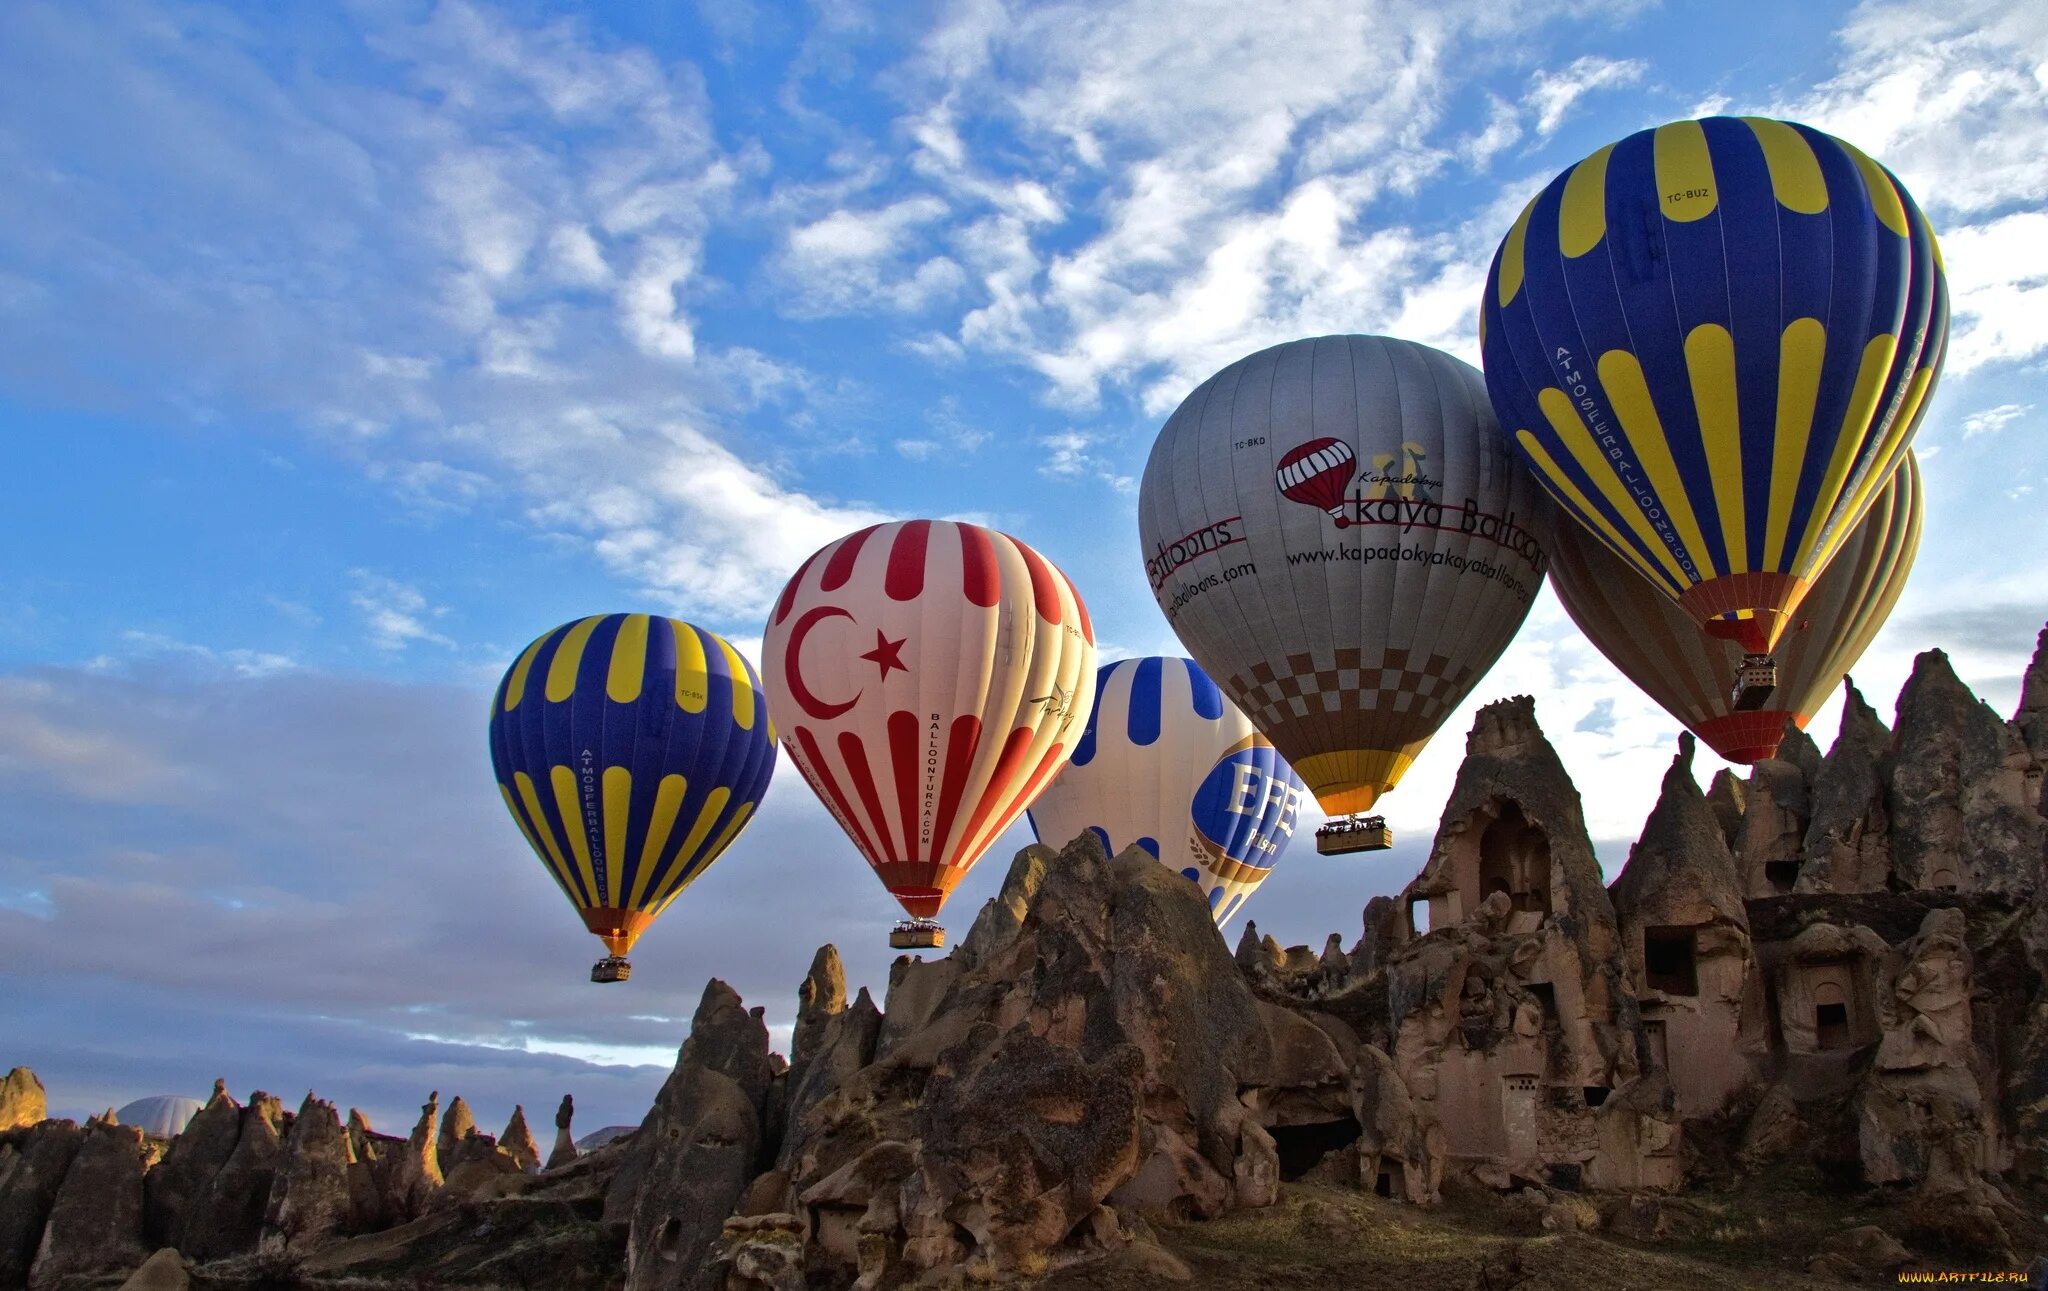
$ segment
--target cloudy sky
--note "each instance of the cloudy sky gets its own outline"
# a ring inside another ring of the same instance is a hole
[[[1110,655],[1178,651],[1143,582],[1134,526],[1134,483],[1164,415],[1211,371],[1263,345],[1321,332],[1392,332],[1476,359],[1476,304],[1490,252],[1521,204],[1556,171],[1618,135],[1685,115],[1766,111],[1844,134],[1900,173],[1943,235],[1956,323],[1946,380],[1919,438],[1931,508],[1915,581],[1857,678],[1886,713],[1915,651],[1937,644],[2002,712],[2048,606],[2041,500],[2048,488],[2048,7],[1958,0],[1831,6],[1365,0],[1324,3],[899,3],[547,5],[367,1],[338,8],[24,1],[0,6],[0,846],[0,1065],[34,1065],[66,1114],[226,1079],[295,1099],[309,1086],[398,1129],[430,1089],[466,1094],[487,1126],[575,1091],[581,1130],[640,1118],[709,975],[723,976],[785,1028],[813,947],[830,939],[879,994],[893,907],[786,763],[756,823],[637,949],[635,981],[599,992],[583,979],[594,948],[501,811],[482,740],[487,689],[527,639],[569,616],[628,608],[678,613],[755,648],[768,599],[806,553],[851,528],[890,516],[973,516],[1029,539],[1075,577]],[[1527,692],[1577,780],[1611,874],[1648,809],[1677,727],[1602,663],[1547,596],[1473,702]],[[1461,752],[1468,706],[1387,804],[1403,845],[1381,860],[1288,858],[1248,912],[1285,942],[1319,942],[1418,866]],[[948,912],[963,928],[1024,836],[1002,840]]]

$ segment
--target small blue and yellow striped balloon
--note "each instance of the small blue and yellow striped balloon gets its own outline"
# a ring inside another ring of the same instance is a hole
[[[506,805],[533,850],[594,933],[618,956],[741,832],[767,789],[775,764],[776,737],[753,669],[724,638],[679,620],[643,614],[609,614],[578,619],[542,635],[519,655],[493,697],[489,734],[494,771]]]
[[[1910,195],[1891,173],[1849,144],[1807,126],[1760,118],[1710,118],[1647,129],[1599,150],[1555,178],[1520,214],[1495,255],[1482,304],[1481,337],[1487,387],[1503,428],[1558,503],[1603,544],[1683,606],[1710,632],[1764,652],[1902,461],[1938,377],[1949,327],[1946,290],[1936,237]]]

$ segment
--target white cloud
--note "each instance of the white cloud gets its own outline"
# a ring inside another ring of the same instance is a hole
[[[949,214],[947,203],[934,196],[920,194],[872,210],[839,209],[790,230],[774,271],[802,309],[810,313],[869,312],[881,307],[911,313],[956,294],[967,280],[959,265],[948,256],[929,254],[933,238],[923,231]]]
[[[398,652],[418,641],[453,648],[454,641],[429,626],[429,622],[446,614],[445,608],[430,604],[425,595],[416,588],[364,569],[349,571],[354,587],[349,600],[364,616],[367,634],[372,645],[383,651]]]
[[[2008,403],[1969,414],[1962,421],[1963,432],[1965,440],[1996,433],[2032,410],[2033,404]]]
[[[1546,138],[1555,132],[1575,103],[1587,93],[1600,89],[1634,84],[1641,80],[1647,66],[1639,60],[1616,60],[1593,55],[1580,56],[1559,72],[1540,72],[1532,78],[1528,98],[1536,114],[1535,128],[1539,137]]]
[[[1846,138],[1894,170],[1929,214],[1941,239],[1951,283],[1955,328],[1946,371],[1957,377],[1989,363],[2028,360],[2048,349],[2048,336],[2036,324],[2048,302],[2048,69],[2048,8],[1986,0],[1897,0],[1860,5],[1838,35],[1844,54],[1840,73],[1814,89],[1771,106],[1770,113],[1806,122]]]

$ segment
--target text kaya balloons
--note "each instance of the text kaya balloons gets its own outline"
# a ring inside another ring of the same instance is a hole
[[[1729,761],[1747,763],[1774,756],[1788,720],[1801,729],[1851,668],[1884,623],[1905,585],[1918,545],[1922,515],[1920,470],[1910,452],[1835,560],[1815,582],[1777,649],[1779,680],[1766,708],[1738,712],[1731,702],[1726,681],[1738,662],[1738,646],[1707,635],[1685,612],[1586,533],[1559,528],[1553,549],[1552,582],[1562,604],[1591,642],[1647,695]]]
[[[1760,118],[1715,118],[1662,125],[1603,148],[1557,177],[1521,214],[1496,253],[1482,304],[1482,345],[1488,386],[1503,426],[1563,509],[1712,632],[1767,654],[1811,587],[1899,464],[1937,377],[1947,338],[1948,307],[1936,239],[1911,197],[1890,173],[1848,144],[1808,127]]]
[[[775,736],[754,671],[722,637],[678,620],[640,613],[585,617],[550,631],[524,649],[501,682],[492,703],[489,735],[494,769],[507,809],[550,874],[613,956],[623,956],[642,932],[739,835],[767,789],[774,767]]]
[[[1152,657],[1116,661],[1097,670],[1093,710],[1071,760],[1030,807],[1030,824],[1040,841],[1059,848],[1088,829],[1096,833],[1111,856],[1134,845],[1199,885],[1221,927],[1266,878],[1292,837],[1304,786],[1269,743],[1190,659]]]
[[[1396,783],[1422,747],[1505,649],[1541,586],[1552,509],[1500,436],[1478,371],[1430,347],[1383,337],[1333,336],[1282,344],[1234,363],[1196,389],[1167,420],[1148,459],[1140,495],[1140,537],[1153,592],[1180,641],[1284,757],[1331,815],[1363,812]]]
[[[968,869],[1062,767],[1088,720],[1095,649],[1088,613],[1068,577],[1030,547],[1004,534],[969,524],[917,519],[871,527],[843,537],[811,556],[784,589],[765,632],[764,674],[793,761],[890,891],[914,919],[932,919]]]

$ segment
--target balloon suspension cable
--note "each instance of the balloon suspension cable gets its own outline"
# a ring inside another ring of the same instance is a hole
[[[1778,681],[1778,668],[1776,658],[1770,654],[1746,653],[1738,667],[1731,693],[1731,704],[1736,711],[1754,711],[1762,708],[1776,689]]]
[[[1389,849],[1393,843],[1393,835],[1382,815],[1353,815],[1332,819],[1316,831],[1316,845],[1318,853],[1324,855],[1337,855]]]
[[[631,975],[631,965],[624,955],[611,955],[599,961],[592,967],[590,980],[595,983],[621,982],[629,980]]]

